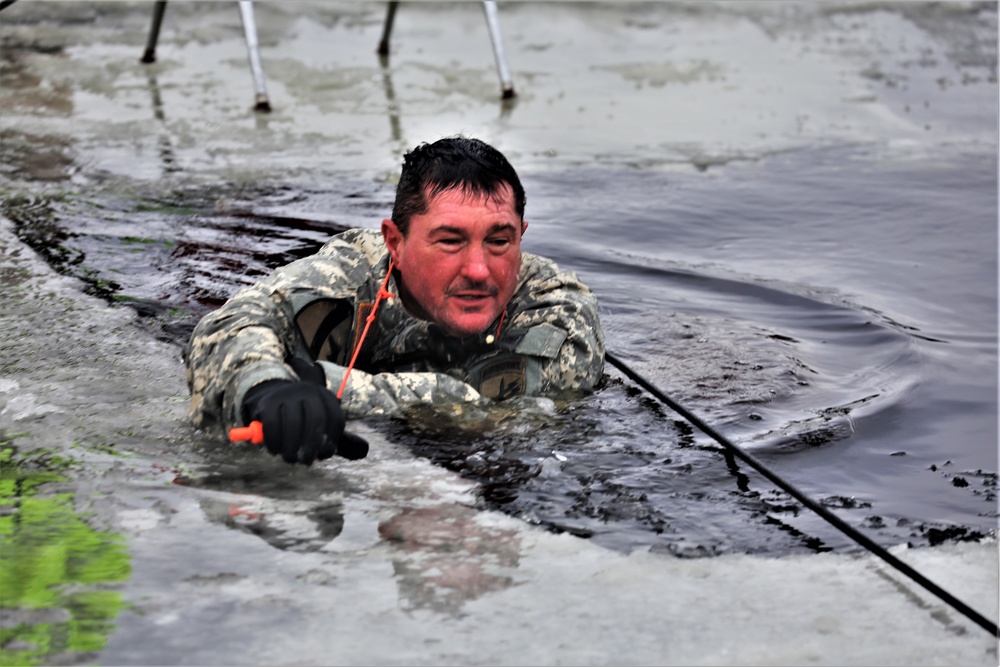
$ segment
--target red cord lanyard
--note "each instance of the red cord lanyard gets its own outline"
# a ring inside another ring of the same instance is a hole
[[[491,337],[487,335],[486,341],[488,345],[494,342],[499,340],[502,327],[507,314],[506,307],[501,314],[499,320],[497,329],[495,335]]]
[[[389,266],[384,280],[378,291],[374,304],[366,319],[366,323],[356,345],[341,384],[336,395],[337,399],[342,399],[350,374],[354,367],[362,346],[371,326],[375,319],[379,305],[383,299],[396,297],[396,295],[387,291],[387,285],[393,269],[393,263],[390,258]],[[506,308],[501,314],[495,336],[487,336],[488,344],[500,339],[500,333],[507,313]]]
[[[376,299],[370,312],[366,319],[366,323],[353,352],[352,357],[346,371],[341,384],[336,395],[337,399],[341,399],[347,384],[349,376],[355,364],[361,348],[372,324],[374,322],[379,305],[384,298],[394,298],[395,294],[388,292],[387,287],[393,268],[393,263],[390,258],[388,269],[384,280],[376,295]]]

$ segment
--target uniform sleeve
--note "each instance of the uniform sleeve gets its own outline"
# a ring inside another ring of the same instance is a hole
[[[605,346],[596,297],[577,277],[573,272],[560,270],[546,260],[531,256],[529,261],[539,265],[526,285],[522,303],[515,314],[513,325],[527,329],[527,333],[517,346],[514,352],[532,357],[540,364],[540,380],[538,393],[547,395],[568,392],[590,391],[603,375]]]
[[[355,368],[351,371],[342,399],[342,406],[348,419],[372,416],[396,417],[403,415],[409,408],[420,405],[432,405],[445,412],[453,411],[471,403],[480,403],[486,400],[473,387],[446,374],[434,372],[368,373]],[[328,388],[335,393],[339,390],[346,368],[329,362],[320,362],[327,379]]]
[[[210,431],[218,431],[242,423],[240,408],[245,393],[256,384],[273,379],[295,380],[296,376],[284,362],[292,335],[292,310],[279,292],[269,293],[259,284],[241,291],[222,307],[205,316],[198,324],[185,351],[188,384],[191,391],[190,417],[195,426]]]
[[[240,291],[219,309],[205,316],[196,327],[185,351],[188,384],[191,391],[190,416],[195,426],[207,430],[219,431],[242,423],[240,412],[243,397],[251,387],[271,379],[296,380],[296,376],[284,360],[293,354],[302,354],[305,345],[295,323],[295,314],[307,305],[321,299],[352,299],[358,286],[366,277],[373,260],[380,252],[371,232],[357,231],[337,236],[315,255],[291,263],[277,270],[264,280]]]

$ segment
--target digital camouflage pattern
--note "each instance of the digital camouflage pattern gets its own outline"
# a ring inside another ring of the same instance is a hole
[[[397,416],[409,407],[426,403],[438,406],[503,399],[521,395],[551,395],[592,389],[603,373],[604,343],[595,296],[575,275],[538,256],[523,252],[517,288],[505,314],[482,334],[461,339],[446,335],[438,325],[409,316],[398,297],[383,300],[344,391],[342,404],[347,417]],[[243,423],[239,410],[245,393],[253,386],[270,379],[298,380],[287,360],[292,356],[320,362],[329,389],[336,393],[388,267],[389,257],[379,230],[356,230],[337,235],[314,255],[289,264],[253,286],[240,291],[221,308],[205,316],[194,331],[185,353],[193,424],[214,431]],[[395,275],[389,280],[388,291],[395,293]]]

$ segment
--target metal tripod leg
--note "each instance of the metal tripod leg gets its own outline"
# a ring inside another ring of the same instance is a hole
[[[158,0],[155,4],[150,32],[148,36],[146,49],[141,59],[141,63],[152,63],[156,61],[156,46],[166,6],[166,0]]]
[[[503,99],[510,99],[516,96],[510,73],[507,66],[502,37],[500,29],[496,2],[491,0],[483,0],[483,7],[492,44],[497,70],[501,83]],[[390,50],[389,44],[395,16],[399,4],[397,0],[388,3],[388,7],[382,35],[377,51],[383,58],[388,57]]]
[[[252,4],[252,0],[239,0],[238,4],[246,41],[250,65],[256,94],[255,101],[255,110],[263,112],[271,111],[258,44],[257,33]]]
[[[506,62],[496,3],[492,0],[483,0],[483,7],[493,47],[496,65],[502,88],[502,99],[510,99],[516,96],[511,77]]]
[[[388,3],[387,12],[382,35],[378,48],[377,53],[381,56],[385,57],[389,55],[390,50],[389,43],[391,32],[393,27],[394,19],[399,3],[398,1],[393,1]]]

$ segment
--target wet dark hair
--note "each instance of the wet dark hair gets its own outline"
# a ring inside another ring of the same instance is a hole
[[[513,193],[515,211],[523,221],[526,200],[524,190],[514,169],[503,155],[493,147],[478,139],[456,136],[420,145],[405,155],[391,218],[401,233],[406,236],[411,216],[426,213],[429,199],[445,191],[457,188],[470,195],[486,196],[497,202],[502,192],[504,184],[509,185]]]

